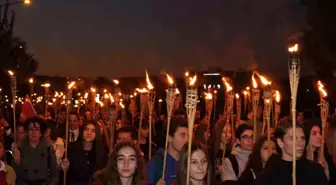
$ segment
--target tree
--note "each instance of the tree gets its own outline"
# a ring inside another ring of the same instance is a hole
[[[0,64],[1,76],[6,75],[4,71],[10,70],[14,70],[16,73],[18,79],[18,83],[23,82],[37,70],[39,63],[35,60],[33,55],[27,52],[28,47],[25,41],[20,38],[13,35],[13,30],[15,22],[15,13],[13,10],[12,12],[10,20],[8,20],[8,12],[9,8],[8,3],[5,7],[5,10],[3,16],[1,14],[1,7],[0,10]],[[5,78],[0,78],[3,79]]]

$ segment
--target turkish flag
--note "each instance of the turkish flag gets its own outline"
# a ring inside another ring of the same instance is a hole
[[[20,122],[22,123],[26,120],[33,117],[37,116],[37,115],[32,104],[28,95],[27,95],[25,99],[24,104],[22,106],[20,117]]]

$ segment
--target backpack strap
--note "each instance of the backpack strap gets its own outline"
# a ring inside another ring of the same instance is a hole
[[[235,173],[237,178],[238,178],[239,174],[239,167],[238,162],[235,156],[230,154],[228,157],[228,158],[230,161],[232,165],[232,167]]]

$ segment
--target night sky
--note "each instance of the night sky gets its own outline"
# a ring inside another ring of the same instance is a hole
[[[299,0],[33,0],[33,4],[29,8],[22,5],[14,6],[17,13],[15,33],[29,43],[29,52],[33,53],[40,64],[37,74],[96,77],[100,76],[113,77],[136,76],[144,75],[144,68],[147,68],[150,74],[158,74],[163,71],[168,71],[176,76],[182,75],[184,70],[202,70],[212,66],[217,66],[225,70],[246,69],[254,63],[258,64],[258,70],[270,76],[287,76],[286,46],[288,37],[302,30],[305,24],[305,9],[299,5]]]

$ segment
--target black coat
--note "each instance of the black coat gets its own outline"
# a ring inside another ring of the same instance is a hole
[[[255,185],[292,185],[292,161],[285,161],[281,159],[279,155],[272,155],[266,164],[264,170],[253,183]],[[329,185],[323,169],[321,165],[312,161],[303,158],[297,161],[296,166],[296,185]]]

